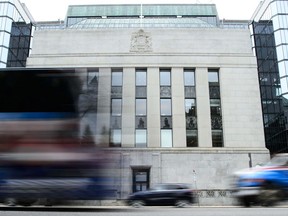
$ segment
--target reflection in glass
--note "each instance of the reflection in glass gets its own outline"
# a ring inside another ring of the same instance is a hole
[[[185,110],[186,116],[196,116],[196,108],[195,99],[185,99]]]
[[[172,130],[162,129],[161,132],[161,147],[172,147]]]
[[[140,128],[139,129],[143,128],[147,128],[147,120],[146,116],[142,116],[140,117],[136,117],[136,123],[135,121],[136,128]]]

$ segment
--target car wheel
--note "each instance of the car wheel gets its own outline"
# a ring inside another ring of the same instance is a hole
[[[258,198],[259,203],[264,206],[274,206],[277,202],[281,200],[283,196],[283,193],[280,188],[270,183],[268,183],[262,186],[260,194]]]
[[[246,197],[242,198],[239,200],[242,206],[247,207],[251,207],[251,200],[248,198],[244,198]]]
[[[20,205],[25,206],[30,206],[37,202],[37,199],[29,199],[21,200],[23,199],[17,201],[19,202],[16,202]]]
[[[139,208],[144,206],[145,204],[145,202],[141,200],[134,200],[130,202],[130,205],[135,208]]]
[[[190,202],[188,200],[182,199],[180,199],[176,201],[175,204],[176,207],[181,208],[189,206]]]

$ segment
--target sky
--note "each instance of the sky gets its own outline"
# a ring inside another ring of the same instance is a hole
[[[261,0],[20,0],[21,3],[24,3],[32,15],[35,21],[49,21],[64,20],[67,12],[68,6],[69,5],[104,4],[159,4],[192,4],[197,3],[202,4],[209,3],[216,4],[217,11],[220,19],[236,19],[249,20],[252,16],[254,12],[259,4]]]

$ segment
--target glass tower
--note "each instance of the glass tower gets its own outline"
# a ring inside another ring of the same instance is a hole
[[[253,50],[257,58],[259,81],[260,86],[263,115],[266,146],[270,151],[271,154],[283,152],[288,152],[288,138],[287,130],[288,126],[287,122],[288,108],[288,0],[263,0],[260,4],[254,14],[250,26],[253,45]]]
[[[20,0],[0,0],[0,68],[13,67],[26,67],[26,60],[29,54],[31,47],[31,41],[34,29],[33,24],[32,25],[33,20],[25,6],[18,1]]]

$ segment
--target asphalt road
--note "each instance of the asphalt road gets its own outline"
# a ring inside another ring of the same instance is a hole
[[[178,216],[236,216],[288,216],[288,207],[261,208],[259,207],[251,208],[222,207],[188,207],[184,208],[166,207],[146,207],[138,209],[134,209],[129,207],[86,207],[78,208],[56,207],[50,207],[46,208],[40,207],[26,208],[10,208],[2,207],[0,210],[0,215],[3,216],[70,216],[113,216]]]

